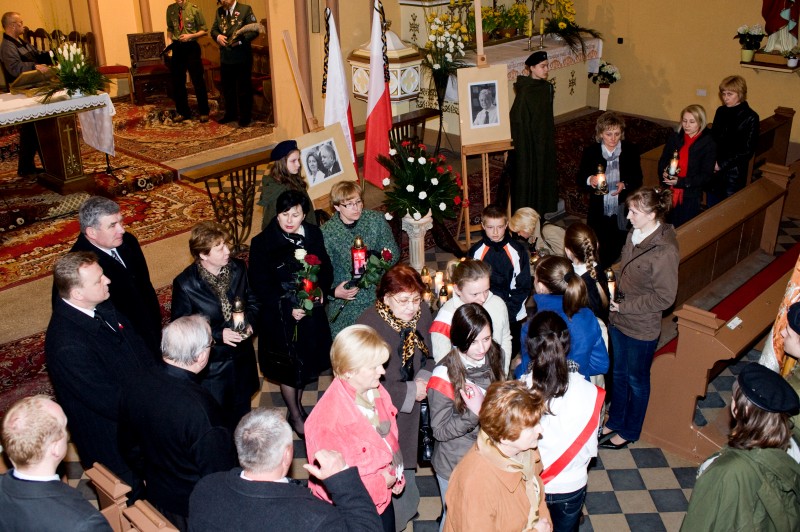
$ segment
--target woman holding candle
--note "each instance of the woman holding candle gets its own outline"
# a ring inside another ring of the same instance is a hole
[[[504,373],[508,371],[511,355],[511,335],[507,308],[503,300],[491,292],[490,287],[491,267],[482,261],[471,259],[467,259],[457,263],[452,274],[454,297],[447,301],[440,309],[430,329],[433,352],[433,356],[436,362],[440,362],[452,349],[451,332],[451,324],[455,311],[464,304],[476,303],[485,308],[492,321],[493,339],[502,348]]]
[[[251,335],[259,313],[259,304],[255,295],[249,286],[244,260],[231,258],[228,243],[230,236],[223,226],[215,222],[206,221],[196,224],[192,229],[189,244],[190,253],[196,260],[173,280],[171,319],[197,314],[205,315],[209,320],[214,340],[206,369],[200,382],[214,397],[224,410],[229,428],[233,430],[242,416],[249,412],[251,397],[258,390],[259,384],[252,338],[233,331],[233,302],[238,297],[244,304],[246,321],[249,325],[246,329]]]
[[[599,254],[596,258],[602,268],[610,267],[618,258],[627,234],[627,221],[625,217],[625,201],[629,193],[639,188],[643,181],[639,148],[625,140],[625,120],[613,111],[603,113],[597,120],[595,131],[596,143],[585,148],[577,176],[577,185],[589,194],[589,207],[586,224],[595,229],[599,243]],[[598,168],[602,170],[605,186],[601,186]],[[602,188],[608,190],[606,194],[595,193]]]
[[[673,190],[671,220],[676,228],[699,214],[703,190],[711,181],[716,159],[716,145],[707,124],[705,109],[700,105],[689,105],[681,111],[681,128],[668,138],[660,159],[658,168],[663,169],[662,176],[663,182]],[[678,175],[671,176],[669,172],[670,161],[677,150],[678,156]]]
[[[549,511],[545,502],[545,493],[541,477],[541,458],[537,449],[542,430],[540,419],[547,409],[542,395],[518,381],[509,381],[490,385],[480,411],[480,426],[476,442],[453,471],[447,496],[448,516],[444,529],[449,532],[471,531],[494,532],[523,531],[549,532],[553,530]]]
[[[368,252],[377,253],[386,247],[392,254],[392,264],[396,263],[399,257],[399,250],[388,224],[381,213],[364,208],[361,187],[354,181],[342,181],[331,187],[330,198],[335,210],[333,217],[321,227],[324,238],[325,246],[334,269],[332,286],[334,291],[327,309],[333,337],[345,327],[354,323],[364,310],[375,303],[375,287],[360,288],[347,286],[353,278],[353,247],[356,237],[360,237]],[[339,310],[345,301],[351,301],[339,312]]]
[[[250,255],[250,283],[261,304],[259,319],[259,365],[265,377],[280,384],[281,394],[288,409],[290,425],[300,438],[304,436],[304,421],[308,416],[301,403],[304,385],[316,380],[320,372],[330,367],[329,354],[331,343],[330,329],[323,307],[331,288],[333,269],[324,245],[321,229],[303,220],[311,207],[305,194],[294,190],[287,190],[277,198],[276,209],[278,213],[262,232],[252,239]],[[321,298],[312,301],[312,309],[304,310],[298,295],[301,289],[297,273],[306,268],[306,264],[319,267],[316,282],[301,288],[307,293],[314,288],[322,289]]]
[[[548,256],[537,262],[534,280],[536,311],[553,311],[560,315],[568,325],[571,338],[571,346],[567,357],[579,366],[578,371],[588,380],[593,376],[606,374],[609,367],[609,356],[597,318],[588,307],[588,299],[586,286],[582,278],[574,272],[571,262],[566,257]],[[521,362],[515,372],[517,378],[527,371],[530,358],[524,341],[521,345]],[[527,339],[528,321],[522,326],[521,337]]]
[[[381,517],[384,531],[392,532],[396,529],[392,496],[401,494],[406,483],[403,474],[404,458],[401,453],[396,418],[397,409],[393,406],[389,392],[379,382],[385,372],[384,365],[390,357],[389,347],[373,328],[365,325],[353,325],[344,329],[334,339],[330,354],[334,379],[307,419],[305,427],[307,456],[313,456],[321,449],[335,450],[342,454],[348,467],[358,467],[359,474]],[[314,495],[330,503],[330,498],[323,484],[313,477],[308,482]]]
[[[372,327],[389,346],[390,355],[382,381],[397,411],[397,422],[400,444],[404,461],[406,487],[401,495],[393,497],[397,530],[403,530],[417,512],[420,497],[415,478],[418,449],[420,414],[419,402],[426,398],[426,387],[433,368],[429,330],[432,322],[430,308],[422,303],[422,297],[425,287],[419,273],[407,264],[397,264],[387,271],[377,285],[375,304],[364,311],[356,322]]]
[[[474,444],[477,437],[478,417],[484,395],[490,384],[503,379],[502,353],[497,343],[492,340],[492,323],[487,311],[478,304],[470,303],[459,307],[455,312],[451,331],[452,347],[450,351],[435,368],[428,384],[428,398],[431,415],[431,425],[436,442],[432,462],[439,486],[443,505],[443,513],[440,530],[444,527],[446,516],[445,496],[449,479],[454,467]]]
[[[308,185],[301,173],[300,151],[295,140],[286,140],[277,144],[272,150],[270,157],[272,164],[270,172],[262,176],[261,193],[258,203],[264,208],[262,223],[262,231],[269,224],[276,214],[275,203],[279,195],[288,190],[296,190],[308,196],[307,191]],[[317,225],[316,215],[312,208],[306,214],[305,222]],[[312,204],[309,197],[308,202]]]
[[[662,313],[674,303],[678,284],[678,267],[680,256],[674,227],[663,222],[672,205],[672,191],[668,189],[656,189],[644,187],[631,194],[627,201],[629,210],[628,217],[633,227],[623,250],[617,278],[617,296],[610,303],[610,322],[609,333],[614,355],[612,398],[608,417],[601,441],[601,448],[622,449],[639,438],[650,395],[650,368],[661,331]]]

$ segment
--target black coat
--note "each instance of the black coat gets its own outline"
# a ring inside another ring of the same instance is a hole
[[[324,485],[332,500],[333,505],[313,496],[308,488],[293,480],[287,483],[263,481],[250,481],[240,478],[241,468],[208,476],[200,481],[191,496],[189,527],[191,532],[216,532],[222,530],[235,530],[239,532],[259,532],[267,529],[273,532],[315,531],[324,532],[373,532],[382,530],[381,520],[370,497],[359,476],[357,468],[351,467],[326,479]]]
[[[603,157],[601,143],[594,143],[584,149],[582,158],[576,179],[577,187],[589,195],[589,205],[587,219],[587,225],[594,229],[600,245],[599,256],[596,258],[602,268],[610,267],[619,257],[627,235],[627,229],[620,229],[618,217],[605,217],[604,212],[604,196],[595,194],[593,188],[587,184],[587,178],[597,173],[598,165],[606,166],[606,161]],[[636,145],[622,141],[621,151],[619,159],[620,177],[625,186],[618,196],[619,205],[624,206],[628,195],[642,186],[643,180],[640,158],[640,151]]]
[[[199,269],[203,267],[198,263],[193,263],[174,279],[171,317],[173,321],[179,317],[196,314],[205,315],[209,320],[213,338],[216,343],[212,347],[209,364],[202,374],[202,385],[209,390],[222,407],[229,420],[229,428],[233,430],[241,417],[250,409],[249,405],[251,397],[257,390],[259,385],[252,337],[241,342],[235,347],[223,344],[223,329],[232,327],[231,322],[224,319],[219,301],[212,289],[200,276]],[[247,320],[256,330],[259,304],[254,293],[249,286],[245,263],[238,259],[231,259],[229,264],[231,269],[231,282],[227,294],[231,303],[237,296],[245,302]]]
[[[758,143],[760,126],[758,114],[751,108],[746,101],[730,108],[721,105],[716,111],[711,131],[717,147],[716,161],[720,169],[714,175],[709,189],[721,199],[727,197],[740,190],[746,185],[747,174],[750,160],[754,154]]]
[[[699,138],[689,147],[688,162],[685,178],[680,178],[674,188],[683,189],[683,202],[674,208],[670,215],[669,221],[676,227],[684,223],[699,214],[703,190],[711,181],[716,159],[716,145],[709,129],[705,128],[699,134]],[[682,128],[677,132],[673,133],[668,138],[658,164],[659,177],[662,177],[664,169],[668,167],[675,151],[679,151],[684,143],[684,132]]]
[[[68,419],[68,427],[85,469],[92,467],[95,461],[100,462],[128,483],[135,481],[118,448],[118,424],[121,390],[130,382],[137,382],[143,369],[154,364],[156,359],[124,316],[117,312],[110,300],[98,305],[97,309],[109,323],[114,324],[116,331],[112,331],[108,326],[58,299],[55,303],[45,339],[45,352],[48,371],[58,400]]]
[[[26,532],[30,531],[45,532],[67,531],[82,532],[112,532],[108,521],[85,498],[81,492],[58,480],[40,482],[21,480],[14,477],[12,472],[0,476],[0,528],[6,532]]]
[[[320,372],[330,367],[331,335],[327,317],[321,305],[315,305],[310,316],[306,316],[298,322],[292,316],[292,310],[298,306],[293,293],[295,286],[295,274],[301,267],[294,254],[298,246],[286,239],[275,218],[261,233],[252,239],[250,254],[250,283],[261,304],[261,312],[259,318],[259,363],[265,377],[293,387],[299,387],[316,379]],[[303,221],[305,235],[301,247],[309,254],[316,255],[322,262],[318,276],[318,285],[322,290],[326,301],[332,293],[333,271],[330,259],[325,247],[321,230],[316,226]],[[285,355],[296,363],[291,375],[284,375],[282,371],[270,371],[271,365],[267,357]],[[293,341],[295,326],[297,327],[297,340]]]
[[[117,310],[126,316],[154,353],[160,353],[161,325],[160,305],[150,279],[149,269],[139,243],[135,236],[127,231],[123,236],[123,243],[116,249],[125,264],[124,266],[108,254],[94,246],[84,235],[80,234],[70,251],[89,251],[95,253],[105,276],[112,282],[109,286],[110,298]],[[58,297],[54,288],[53,293],[54,300]]]
[[[215,472],[228,470],[237,463],[231,434],[225,426],[225,418],[220,406],[207,390],[200,385],[198,376],[182,368],[163,363],[144,373],[141,379],[124,389],[120,418],[120,441],[123,454],[137,473],[144,479],[147,485],[147,499],[161,509],[184,516],[188,516],[188,500],[195,485],[200,478]]]
[[[553,85],[547,81],[520,75],[514,85],[516,97],[510,111],[510,123],[514,149],[510,156],[513,163],[513,177],[511,185],[511,204],[514,211],[521,207],[531,207],[542,215],[556,210],[558,201],[558,185],[556,171],[555,125],[553,112],[554,92]]]

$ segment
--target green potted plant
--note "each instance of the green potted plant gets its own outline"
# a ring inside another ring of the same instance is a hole
[[[798,65],[798,56],[800,56],[800,48],[794,46],[794,48],[782,52],[782,55],[786,58],[787,62],[787,68],[796,68]]]
[[[526,24],[529,19],[529,12],[526,4],[514,3],[508,8],[501,6],[499,16],[499,24],[502,37],[509,38],[524,30]]]
[[[756,24],[751,26],[743,25],[738,28],[734,39],[738,39],[741,46],[741,54],[742,62],[752,62],[755,52],[761,47],[761,42],[765,36],[764,30],[761,25]]]
[[[481,8],[482,32],[484,41],[489,40],[493,32],[498,28],[500,20],[499,14],[499,10],[496,10],[490,7],[485,6]]]

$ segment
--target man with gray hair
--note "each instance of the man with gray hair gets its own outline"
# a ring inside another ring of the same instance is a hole
[[[2,446],[15,468],[8,473],[0,476],[0,529],[6,532],[35,530],[44,532],[69,530],[95,532],[110,532],[111,528],[108,522],[77,490],[62,482],[55,471],[67,453],[67,419],[61,407],[46,396],[39,395],[21,399],[10,408],[2,422]]]
[[[90,251],[95,253],[106,277],[110,279],[110,297],[116,308],[131,321],[137,333],[143,338],[154,354],[158,354],[161,330],[161,316],[159,303],[150,279],[150,273],[143,253],[139,243],[135,236],[125,230],[119,205],[110,199],[99,196],[92,196],[84,201],[79,209],[80,235],[70,251]]]
[[[382,530],[381,520],[373,503],[360,478],[357,467],[347,467],[341,453],[330,450],[319,450],[313,458],[314,463],[302,466],[311,474],[323,481],[333,503],[329,503],[313,496],[307,486],[286,477],[293,463],[292,431],[283,414],[274,409],[258,408],[242,418],[237,427],[234,437],[241,467],[207,476],[198,483],[190,499],[190,527],[193,532],[236,530],[240,532],[260,531],[266,528],[274,532],[301,530],[305,532],[367,531],[372,532]]]
[[[163,363],[143,375],[139,382],[131,382],[123,391],[120,420],[120,440],[123,454],[137,473],[141,474],[147,486],[147,500],[153,504],[180,530],[187,530],[187,519],[189,497],[196,483],[203,477],[211,473],[227,470],[236,463],[230,432],[225,425],[225,418],[219,405],[208,391],[199,384],[198,374],[206,367],[213,341],[208,321],[199,314],[179,318],[164,328],[161,343]]]

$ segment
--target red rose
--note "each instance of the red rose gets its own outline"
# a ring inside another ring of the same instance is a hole
[[[458,176],[456,176],[455,181],[458,187],[462,187],[462,181],[460,177]]]
[[[448,172],[452,172],[453,171],[453,167],[450,165],[448,165],[447,168]]]
[[[440,154],[438,157],[439,157],[439,161],[443,161],[442,162],[446,160],[446,157],[445,156]]]
[[[469,208],[470,204],[470,201],[467,199],[465,199],[464,202],[464,206],[467,208]]]
[[[305,261],[307,264],[312,266],[321,265],[321,260],[315,255],[311,254],[307,254],[305,257]]]
[[[405,140],[401,142],[401,146],[403,147],[407,147],[411,145],[411,142],[407,140]]]
[[[421,150],[425,151],[426,149],[426,148],[425,144],[421,143],[419,145],[418,143],[418,148]]]
[[[391,250],[387,249],[388,248],[383,248],[381,252],[381,256],[382,260],[386,262],[390,262],[393,258],[393,254],[392,254]]]
[[[428,159],[428,162],[432,164],[435,164],[436,163],[436,159],[432,157]]]
[[[439,174],[443,174],[447,172],[446,171],[443,167],[439,166],[436,169]]]
[[[461,204],[462,200],[460,196],[455,196],[453,200],[454,205],[456,205],[456,206]]]

